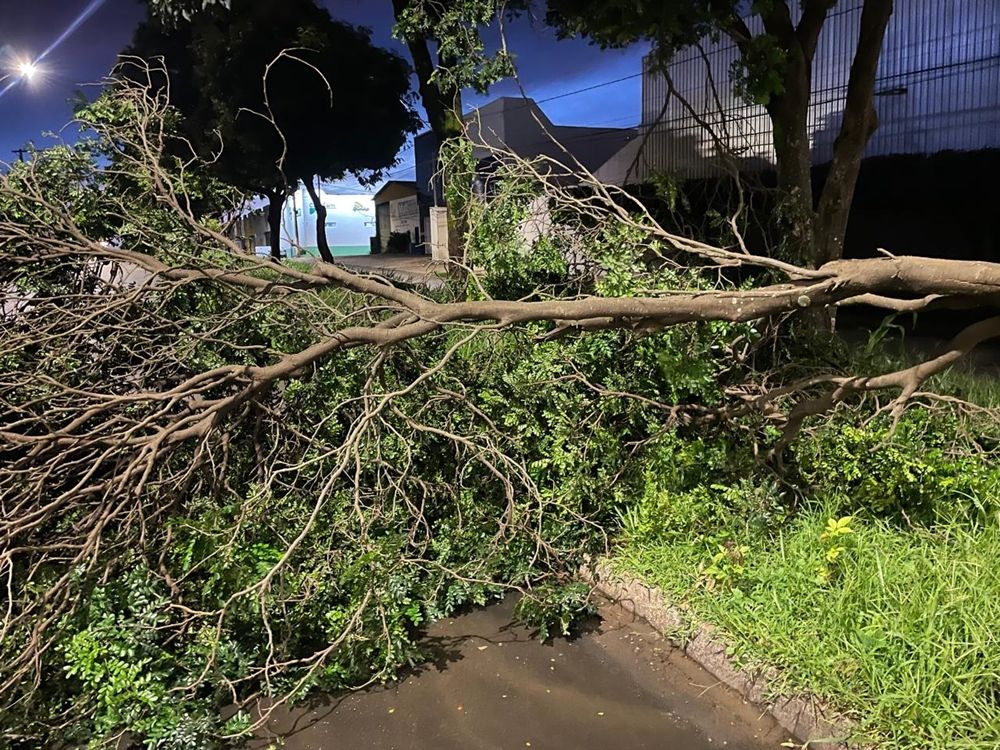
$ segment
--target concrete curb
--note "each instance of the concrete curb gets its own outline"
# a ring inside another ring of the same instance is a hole
[[[615,574],[607,562],[603,561],[583,572],[583,577],[604,595],[647,622],[669,638],[691,658],[721,682],[727,685],[748,701],[759,706],[777,721],[780,726],[810,748],[829,750],[845,750],[860,746],[847,740],[856,732],[856,724],[838,713],[813,696],[790,696],[777,694],[775,686],[780,672],[774,669],[751,671],[738,668],[727,654],[725,644],[716,636],[711,624],[697,624],[692,636],[683,643],[677,641],[675,634],[687,627],[690,620],[681,609],[670,603],[661,590],[632,577]]]

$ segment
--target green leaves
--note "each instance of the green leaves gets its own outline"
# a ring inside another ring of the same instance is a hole
[[[825,529],[819,536],[819,540],[825,551],[823,564],[817,569],[817,580],[824,584],[829,583],[842,573],[846,564],[843,555],[853,543],[853,536],[856,530],[851,526],[856,520],[851,516],[846,516],[838,519],[829,518]]]
[[[710,589],[720,586],[732,584],[743,575],[746,569],[745,564],[745,557],[750,550],[749,545],[718,545],[717,549],[706,566],[701,570],[705,586]]]
[[[150,10],[166,23],[176,23],[182,20],[189,21],[199,13],[216,7],[229,8],[231,0],[149,0]]]
[[[401,13],[397,13],[394,35],[398,38],[408,40],[434,39],[437,43],[437,55],[439,63],[430,79],[443,90],[470,88],[484,94],[490,85],[514,74],[513,58],[505,48],[488,52],[481,33],[482,29],[495,23],[503,14],[516,11],[523,2],[503,3],[493,0],[454,0],[445,4],[430,0],[409,0]]]
[[[951,449],[958,441],[964,442],[968,439],[961,426],[946,415],[935,417],[920,409],[910,409],[894,428],[886,417],[878,417],[859,427],[854,419],[857,413],[852,410],[845,411],[819,431],[815,440],[800,441],[792,447],[801,477],[819,493],[846,510],[882,514],[905,514],[929,520],[937,513],[995,507],[1000,480],[1000,471],[975,456],[975,448],[969,444],[968,453]]]
[[[839,519],[830,518],[827,523],[827,527],[820,536],[820,541],[834,543],[844,536],[855,532],[851,525],[854,521],[853,516],[846,516]]]
[[[664,57],[669,57],[674,51],[697,41],[703,36],[727,28],[742,6],[737,0],[683,0],[671,2],[636,2],[628,0],[549,0],[546,19],[562,36],[585,35],[604,47],[620,47],[642,40],[654,41]]]
[[[164,647],[162,626],[168,622],[167,599],[148,571],[140,565],[130,569],[119,581],[102,585],[90,591],[88,606],[78,618],[78,624],[66,623],[66,635],[61,647],[64,674],[82,688],[82,695],[89,704],[89,711],[80,717],[80,729],[90,724],[90,731],[85,733],[93,747],[98,747],[104,737],[123,731],[129,731],[147,739],[151,746],[161,739],[171,737],[186,726],[200,743],[208,740],[206,714],[209,705],[197,698],[179,702],[168,698],[178,676],[175,659]]]
[[[742,55],[732,63],[730,74],[736,94],[744,99],[747,103],[767,106],[775,96],[785,93],[784,68],[788,53],[773,35],[763,34],[749,40]]]
[[[546,208],[546,201],[525,178],[501,173],[491,183],[491,196],[489,200],[455,196],[460,186],[470,184],[473,171],[469,160],[471,153],[466,159],[467,168],[461,171],[453,169],[449,171],[449,205],[465,207],[470,230],[466,252],[467,261],[483,270],[482,276],[468,286],[469,295],[474,298],[481,295],[481,289],[494,298],[514,299],[546,293],[565,281],[567,272],[566,253],[557,238],[543,234],[532,238],[526,227],[531,221],[539,221]]]
[[[569,636],[573,625],[596,613],[597,607],[592,598],[590,585],[579,582],[560,584],[546,584],[528,591],[519,599],[515,609],[515,616],[525,624],[535,629],[539,639],[545,641],[554,636]]]

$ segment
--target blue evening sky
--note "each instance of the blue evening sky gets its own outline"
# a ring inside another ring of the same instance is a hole
[[[128,43],[145,10],[136,0],[0,0],[0,76],[5,75],[19,60],[34,59],[50,48],[43,62],[44,74],[31,84],[17,82],[0,96],[0,162],[16,158],[11,151],[31,141],[40,147],[52,141],[42,133],[61,131],[72,117],[71,99],[78,90],[93,98],[97,90],[93,85],[109,72],[119,51]],[[637,124],[640,112],[641,82],[639,75],[644,47],[605,52],[580,40],[558,40],[540,19],[527,15],[507,27],[508,45],[517,57],[520,77],[528,95],[538,100],[561,97],[541,105],[550,118],[558,124],[621,127]],[[393,20],[390,0],[328,0],[324,3],[334,17],[372,28],[375,42],[406,55],[405,47],[390,36]],[[497,85],[486,98],[470,94],[464,99],[468,105],[478,105],[500,95],[520,95],[512,81]],[[400,165],[392,172],[396,179],[412,179],[412,150],[403,153]],[[586,92],[565,94],[629,76],[633,77]],[[10,79],[0,82],[0,92],[11,83]],[[62,137],[73,138],[73,130],[65,130]]]

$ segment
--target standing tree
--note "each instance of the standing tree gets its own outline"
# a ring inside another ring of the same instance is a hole
[[[505,48],[488,52],[479,30],[497,22],[505,12],[515,13],[526,6],[525,0],[501,3],[490,0],[461,0],[449,3],[431,2],[427,0],[392,0],[396,23],[395,33],[407,44],[417,76],[422,102],[427,113],[428,125],[440,143],[463,134],[461,90],[469,88],[484,94],[492,83],[514,73],[513,59]]]
[[[803,257],[817,267],[842,257],[848,216],[865,146],[879,123],[873,102],[876,71],[885,32],[893,9],[893,0],[864,0],[856,51],[851,68],[842,122],[835,146],[830,170],[817,201],[812,193],[810,147],[806,118],[812,90],[812,65],[824,24],[838,0],[802,0],[797,23],[787,0],[774,0],[753,3],[751,13],[760,19],[763,30],[755,35],[742,12],[748,4],[734,0],[715,2],[697,0],[663,3],[639,3],[599,0],[549,0],[547,19],[565,35],[584,34],[605,47],[622,47],[640,40],[651,41],[664,64],[679,49],[694,44],[706,34],[726,34],[742,53],[739,62],[748,92],[765,107],[772,123],[773,140],[777,161],[778,187],[792,204],[791,239]]]
[[[462,135],[462,90],[468,88],[484,93],[492,83],[513,73],[513,60],[505,49],[487,51],[479,30],[496,21],[504,12],[515,13],[529,6],[528,0],[515,0],[502,4],[492,0],[462,0],[446,3],[429,0],[391,0],[396,22],[395,34],[407,44],[417,78],[420,96],[427,118],[427,123],[439,146]],[[240,3],[229,0],[149,0],[150,10],[158,25],[176,34],[186,23],[202,24],[207,17],[221,18],[231,9],[234,16],[246,14]],[[457,209],[450,229],[452,253],[462,256],[461,239],[465,229],[460,226],[462,211]],[[280,218],[280,206],[274,211],[275,204],[284,199],[286,187],[276,184],[263,191],[269,198],[273,216]],[[255,132],[248,145],[252,150],[261,140],[261,134]],[[305,181],[315,203],[316,199],[311,181]],[[226,143],[232,143],[234,137],[227,133]],[[246,165],[237,165],[237,174]],[[224,48],[221,63],[226,64]],[[317,204],[317,217],[322,211]],[[443,192],[443,184],[437,188]]]
[[[463,83],[456,79],[454,72],[460,59],[475,64],[470,54],[474,51],[482,52],[482,46],[474,25],[472,33],[468,32],[470,18],[488,24],[494,19],[494,2],[453,3],[448,5],[424,0],[391,0],[397,24],[397,33],[407,45],[418,80],[418,86],[430,129],[441,142],[461,134],[461,90]],[[208,12],[217,12],[231,9],[231,0],[149,0],[150,10],[158,22],[170,28],[175,28]]]
[[[231,13],[222,5],[196,15],[189,21],[152,19],[141,27],[127,53],[142,57],[163,56],[170,71],[172,98],[188,119],[189,135],[202,154],[212,153],[222,141],[227,147],[214,155],[214,168],[221,179],[240,188],[267,197],[271,255],[279,258],[282,205],[293,186],[301,179],[316,205],[318,251],[326,262],[333,261],[325,231],[326,209],[315,186],[316,177],[338,179],[349,173],[372,179],[396,163],[396,156],[408,133],[415,131],[418,121],[409,103],[409,66],[401,57],[371,44],[370,32],[334,20],[311,0],[237,2]]]
[[[464,135],[462,119],[462,90],[469,87],[484,94],[492,83],[513,73],[513,61],[505,48],[488,53],[479,30],[497,21],[505,11],[515,12],[525,6],[524,0],[515,0],[511,3],[499,3],[494,0],[462,0],[442,4],[433,0],[392,0],[396,23],[395,33],[407,44],[418,79],[419,90],[429,126],[439,152],[447,143]],[[449,218],[449,254],[461,262],[464,256],[464,240],[468,229],[463,223],[464,209],[460,206],[450,205]],[[434,193],[445,194],[444,174],[439,171]],[[452,192],[452,202],[461,192]]]

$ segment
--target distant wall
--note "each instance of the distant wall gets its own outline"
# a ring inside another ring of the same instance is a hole
[[[910,154],[879,157],[863,160],[845,239],[846,257],[873,257],[882,247],[896,254],[1000,262],[1000,220],[997,215],[1000,199],[1000,148],[968,152],[947,151],[931,155]],[[682,234],[695,226],[714,242],[704,218],[709,209],[725,213],[739,199],[731,178],[693,178],[680,183],[685,208],[670,213],[656,199],[649,185],[635,186],[635,190],[654,211],[663,225]],[[762,225],[773,214],[776,182],[773,171],[763,171],[753,176],[760,189],[748,189],[742,197]],[[768,239],[762,231],[752,226],[746,241],[757,252],[768,252]],[[818,196],[829,165],[813,167],[814,196]]]
[[[932,257],[1000,262],[1000,179],[1000,149],[969,152],[943,152],[931,155],[901,155],[871,158],[863,162],[847,231],[845,252],[848,257],[870,257],[882,246],[894,253]],[[828,170],[825,165],[814,170],[814,179],[820,181]]]
[[[996,0],[897,0],[888,28],[878,67],[875,95],[880,125],[867,147],[866,156],[1000,148],[1000,2]],[[707,122],[749,170],[775,164],[771,122],[763,106],[748,104],[733,92],[730,71],[740,52],[724,34],[718,41],[704,40],[701,46],[680,51],[669,67],[676,89],[699,115],[696,119],[678,97],[670,96],[666,79],[647,57],[643,80],[643,134],[646,144],[638,165],[640,181],[657,169],[688,177],[710,177],[721,173],[714,139],[698,121]],[[840,0],[829,14],[820,39],[812,69],[812,93],[807,125],[814,164],[830,161],[844,106],[850,69],[857,43],[863,0]],[[788,2],[794,21],[801,15],[801,2]],[[761,29],[760,17],[747,19],[754,33]]]
[[[1000,178],[1000,149],[965,152],[943,152],[927,156],[912,154],[871,158],[863,161],[845,239],[845,256],[849,258],[875,257],[881,247],[896,255],[910,255],[950,259],[1000,262]],[[629,188],[641,196],[665,228],[682,233],[692,224],[704,230],[710,223],[703,220],[709,208],[722,212],[736,204],[737,196],[732,179],[689,179],[679,186],[686,208],[670,213],[655,197],[649,184]],[[909,333],[947,339],[963,326],[997,312],[992,308],[985,307],[966,311],[940,310],[898,316],[895,324],[904,326]],[[838,314],[838,328],[874,329],[886,316],[886,311],[861,306],[844,308]],[[748,191],[742,196],[763,225],[773,215],[775,191],[764,189]],[[754,222],[746,239],[752,251],[767,253],[769,246],[765,234],[768,228]],[[817,193],[828,170],[828,164],[813,168],[814,189]],[[762,188],[774,188],[776,181],[773,172],[756,174]],[[709,228],[706,238],[715,241]]]
[[[368,254],[370,250],[370,238],[375,232],[375,208],[371,196],[366,194],[342,194],[330,192],[333,188],[324,184],[320,192],[322,201],[328,212],[325,231],[333,255],[347,255]],[[313,256],[318,255],[316,217],[315,208],[305,188],[300,186],[285,201],[282,212],[280,244],[282,254],[290,258],[300,253]],[[236,220],[230,232],[232,238],[244,245],[245,251],[265,255],[269,253],[269,230],[265,201],[258,201],[258,205]]]

